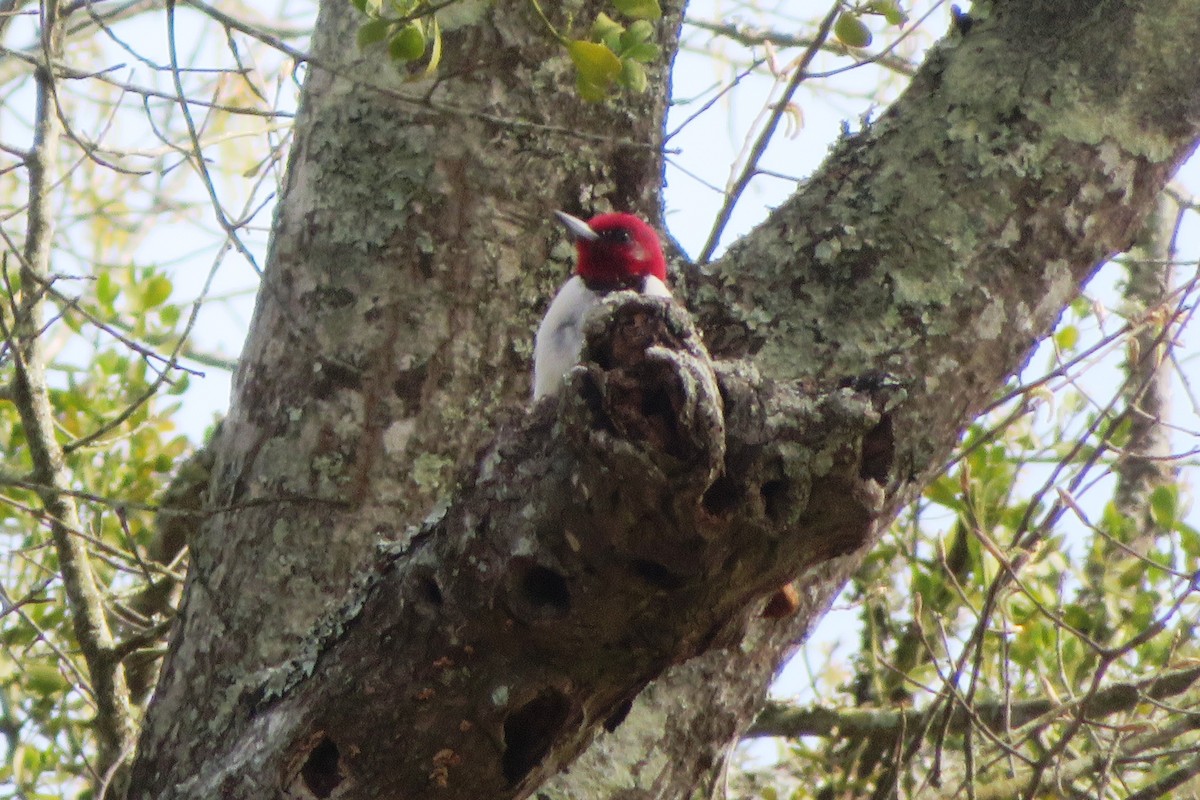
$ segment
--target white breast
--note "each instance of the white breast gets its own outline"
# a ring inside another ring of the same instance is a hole
[[[588,311],[600,302],[601,295],[588,288],[580,277],[574,275],[559,290],[549,307],[536,334],[533,379],[533,400],[557,392],[562,384],[564,374],[579,362],[583,339],[582,325]],[[643,293],[650,296],[670,297],[671,293],[662,281],[650,275],[644,280]]]

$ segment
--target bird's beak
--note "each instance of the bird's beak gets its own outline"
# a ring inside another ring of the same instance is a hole
[[[567,229],[571,237],[575,240],[581,240],[594,241],[600,237],[585,221],[557,209],[554,213],[556,217]]]

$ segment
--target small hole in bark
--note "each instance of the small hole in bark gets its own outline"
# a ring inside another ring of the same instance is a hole
[[[425,601],[434,606],[440,606],[443,601],[443,595],[437,580],[432,577],[426,577],[421,582],[421,594]]]
[[[516,785],[542,760],[559,734],[569,712],[568,699],[560,692],[548,690],[509,715],[504,722],[504,751],[501,764],[503,773],[510,785]]]
[[[633,560],[631,566],[633,573],[646,582],[660,589],[671,590],[679,588],[683,583],[683,579],[658,562],[644,559]]]
[[[409,369],[400,370],[393,383],[393,390],[400,403],[400,416],[413,416],[419,408],[422,392],[428,371],[428,363],[421,363]]]
[[[633,699],[631,698],[622,702],[612,714],[605,720],[604,725],[605,730],[610,733],[614,732],[627,717],[632,707]]]
[[[340,756],[336,744],[329,738],[323,737],[311,751],[301,770],[301,776],[307,789],[317,798],[328,798],[344,778],[340,765]]]
[[[877,425],[863,437],[861,451],[860,478],[869,479],[881,484],[886,484],[892,466],[894,455],[894,438],[891,417],[885,414]]]
[[[714,516],[719,516],[729,512],[736,506],[739,495],[738,487],[736,483],[726,476],[722,475],[716,479],[704,494],[702,500],[705,511]]]
[[[800,604],[799,594],[790,583],[780,588],[770,597],[761,614],[762,619],[777,620],[791,617],[798,611]]]
[[[775,522],[779,522],[785,519],[787,513],[788,483],[783,480],[772,480],[763,483],[760,490],[767,515]]]
[[[566,580],[562,575],[548,568],[538,565],[532,565],[526,573],[522,581],[522,591],[537,609],[563,613],[569,612],[571,605],[571,596]]]
[[[349,366],[330,361],[322,361],[320,371],[316,373],[313,388],[314,395],[319,399],[328,399],[337,391],[343,389],[360,390],[362,386],[362,376],[359,371]]]

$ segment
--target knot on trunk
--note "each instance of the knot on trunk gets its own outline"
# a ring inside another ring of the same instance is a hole
[[[724,428],[722,402],[711,361],[687,312],[670,299],[644,296],[629,291],[611,294],[587,318],[581,366],[571,373],[560,419],[586,442],[588,449],[627,454],[631,443],[668,476],[687,476],[687,481],[706,488],[718,473],[724,457]]]

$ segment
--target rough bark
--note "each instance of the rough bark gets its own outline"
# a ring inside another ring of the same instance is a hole
[[[566,764],[605,726],[619,726],[629,700],[668,665],[740,641],[754,599],[770,593],[791,575],[861,544],[882,496],[877,482],[863,478],[859,442],[878,427],[883,403],[869,392],[846,387],[815,398],[730,372],[717,377],[683,310],[662,300],[617,294],[611,315],[597,319],[589,339],[592,365],[576,372],[561,403],[546,402],[497,439],[450,508],[405,543],[386,547],[345,606],[323,620],[303,651],[234,698],[242,723],[220,743],[214,765],[176,788],[187,796],[267,797],[283,785],[296,797],[340,787],[354,797],[391,797],[435,789],[445,798],[518,797]],[[747,485],[735,487],[719,476],[735,466]]]
[[[1127,379],[1122,393],[1126,398],[1129,423],[1129,437],[1123,448],[1124,457],[1116,464],[1118,483],[1115,493],[1115,504],[1120,512],[1134,521],[1132,534],[1126,543],[1134,552],[1145,554],[1156,537],[1164,533],[1153,519],[1151,499],[1155,490],[1176,483],[1179,474],[1172,463],[1169,423],[1171,416],[1171,369],[1165,355],[1164,341],[1171,335],[1172,325],[1167,324],[1147,325],[1134,335],[1126,365]],[[1128,264],[1123,298],[1136,315],[1146,318],[1169,313],[1178,218],[1171,203],[1160,202],[1156,217],[1143,233],[1144,240]]]
[[[348,8],[332,1],[323,8],[272,252],[214,475],[214,515],[196,538],[185,600],[134,770],[134,797],[359,796],[523,797],[600,735],[589,765],[544,791],[570,796],[681,796],[692,789],[747,720],[770,672],[836,593],[875,531],[937,470],[960,430],[1047,330],[1099,262],[1128,245],[1159,189],[1194,145],[1200,120],[1200,68],[1189,52],[1200,25],[1188,3],[1048,3],[1006,2],[934,51],[903,98],[872,127],[840,144],[817,176],[717,264],[687,272],[685,297],[719,363],[715,369],[678,314],[658,306],[615,304],[595,323],[589,367],[576,373],[562,402],[513,419],[476,460],[494,422],[522,403],[534,310],[566,269],[543,212],[617,206],[652,211],[660,163],[655,147],[666,85],[635,103],[586,108],[570,95],[567,66],[521,8],[463,4],[481,16],[451,34],[441,82],[380,91],[374,55],[353,56]],[[764,592],[797,575],[805,606],[790,623],[747,623]],[[625,702],[675,663],[612,736]],[[437,496],[453,496],[443,514],[413,526]],[[477,468],[453,490],[454,467],[472,461]],[[698,690],[697,681],[719,675],[720,691]],[[592,782],[606,760],[614,780]],[[677,13],[661,26],[670,45]]]

